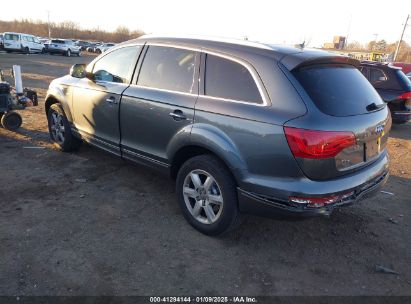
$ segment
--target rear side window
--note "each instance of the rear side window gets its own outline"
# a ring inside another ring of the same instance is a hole
[[[17,41],[19,40],[19,35],[15,34],[5,34],[4,39],[8,40],[12,40]]]
[[[189,50],[170,47],[154,46],[149,46],[149,47],[143,61],[137,84],[141,86],[180,92],[189,93],[195,92],[197,83],[195,79],[196,56],[198,56],[197,52]]]
[[[370,82],[373,83],[383,81],[387,81],[388,78],[387,77],[383,71],[378,69],[372,68],[370,70]]]
[[[207,55],[206,59],[205,78],[205,95],[220,98],[240,101],[244,101],[252,103],[262,103],[262,98],[255,82],[251,74],[247,68],[241,64],[231,60],[208,54]]]
[[[357,68],[347,65],[320,65],[318,66],[308,67],[292,72],[296,77],[318,108],[326,114],[334,116],[347,116],[368,113],[367,106],[374,103],[377,107],[383,105],[384,103],[369,81],[365,78]]]

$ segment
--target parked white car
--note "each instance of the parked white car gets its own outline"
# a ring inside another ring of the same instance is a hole
[[[96,48],[96,53],[100,53],[100,54],[105,52],[109,49],[115,46],[117,44],[113,43],[105,43],[97,47]]]
[[[40,42],[40,40],[35,36],[27,34],[22,33],[10,32],[5,32],[3,38],[4,42],[4,49],[8,52],[16,51],[23,52],[28,54],[31,53],[44,53],[45,49],[44,44]]]

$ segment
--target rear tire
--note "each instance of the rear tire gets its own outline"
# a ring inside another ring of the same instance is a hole
[[[22,124],[22,117],[16,112],[8,112],[4,114],[2,114],[1,119],[1,123],[4,128],[8,130],[13,131],[17,130]]]
[[[51,139],[60,150],[64,152],[69,152],[77,150],[81,144],[81,140],[77,138],[72,134],[70,124],[60,104],[56,103],[51,105],[47,115],[49,131]]]
[[[204,234],[212,236],[220,235],[236,227],[240,222],[240,214],[238,208],[238,204],[236,184],[230,172],[223,162],[212,155],[200,155],[187,160],[182,166],[177,174],[176,189],[178,200],[184,216],[189,223],[196,229]]]

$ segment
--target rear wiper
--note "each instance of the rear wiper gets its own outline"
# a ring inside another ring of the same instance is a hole
[[[386,105],[383,103],[378,105],[374,103],[372,103],[366,106],[366,108],[367,111],[374,111],[384,107]]]

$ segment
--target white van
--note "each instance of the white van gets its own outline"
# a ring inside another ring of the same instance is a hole
[[[3,38],[4,48],[7,52],[16,51],[21,51],[26,53],[39,52],[44,52],[45,50],[44,44],[41,43],[38,38],[32,35],[20,33],[10,32],[5,32]]]

